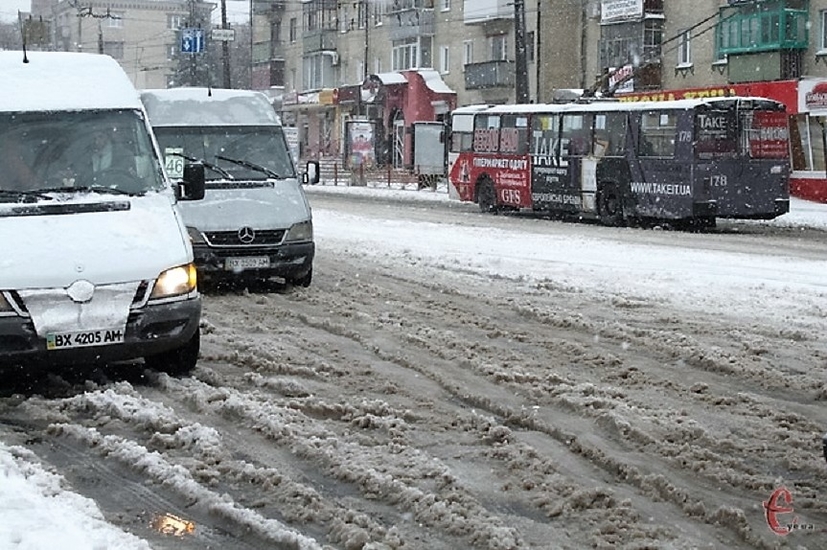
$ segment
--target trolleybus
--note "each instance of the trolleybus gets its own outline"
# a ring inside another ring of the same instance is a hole
[[[449,193],[459,200],[477,202],[483,211],[522,210],[595,219],[609,225],[655,221],[713,227],[717,218],[772,219],[789,211],[789,143],[788,120],[783,103],[758,97],[728,97],[633,103],[607,101],[463,107],[452,112],[448,151]]]

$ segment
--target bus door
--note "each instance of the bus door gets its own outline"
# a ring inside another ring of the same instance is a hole
[[[579,187],[574,184],[570,173],[568,143],[563,144],[561,137],[561,115],[554,113],[538,113],[531,117],[530,153],[531,163],[531,196],[533,209],[537,211],[551,211],[576,214],[582,208]]]
[[[632,125],[636,130],[634,154],[630,156],[629,166],[631,175],[629,190],[638,216],[665,219],[682,219],[693,217],[692,150],[692,131],[690,111],[664,109],[634,113],[631,119]]]
[[[568,176],[565,188],[567,192],[577,196],[580,212],[597,213],[597,203],[596,160],[592,154],[592,115],[580,113],[570,113],[562,115],[561,126],[561,158],[568,167]]]

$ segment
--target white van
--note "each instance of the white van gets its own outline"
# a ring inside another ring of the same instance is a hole
[[[193,168],[185,184],[174,189],[165,178],[158,151],[137,91],[119,65],[109,56],[77,53],[0,51],[0,283],[0,365],[26,369],[42,366],[143,359],[148,367],[182,374],[195,366],[199,350],[200,297],[189,238],[176,205],[178,200],[203,197],[203,173]]]
[[[296,285],[310,286],[315,251],[311,209],[298,178],[279,118],[267,97],[261,92],[224,89],[194,88],[178,88],[161,90],[143,90],[141,96],[160,147],[168,175],[174,179],[180,178],[187,163],[200,162],[206,169],[206,187],[205,200],[180,206],[192,240],[196,263],[202,280],[223,280],[279,278]]]

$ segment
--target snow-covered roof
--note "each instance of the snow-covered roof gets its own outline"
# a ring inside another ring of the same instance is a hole
[[[385,73],[378,73],[374,75],[380,80],[382,84],[386,85],[401,84],[406,84],[407,80],[403,74],[399,72],[387,72]]]
[[[436,70],[430,69],[421,69],[416,71],[423,79],[427,87],[431,90],[437,93],[448,94],[455,94],[456,92],[449,88]]]
[[[24,53],[20,51],[0,51],[0,112],[137,108],[141,106],[137,92],[129,78],[115,60],[106,55],[86,53],[33,51],[26,54],[28,62],[24,62]]]
[[[144,90],[140,94],[147,111],[152,126],[249,126],[280,125],[280,119],[266,95],[260,92],[245,90],[201,88],[192,88]]]

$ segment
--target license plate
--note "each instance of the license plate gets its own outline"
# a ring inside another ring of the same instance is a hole
[[[244,269],[259,268],[266,268],[270,267],[270,262],[269,257],[264,256],[262,257],[243,257],[227,258],[225,262],[225,269],[228,270],[235,271]]]
[[[124,329],[104,329],[100,330],[95,330],[72,332],[56,333],[48,334],[46,338],[48,350],[53,350],[85,347],[123,343],[125,331]]]

